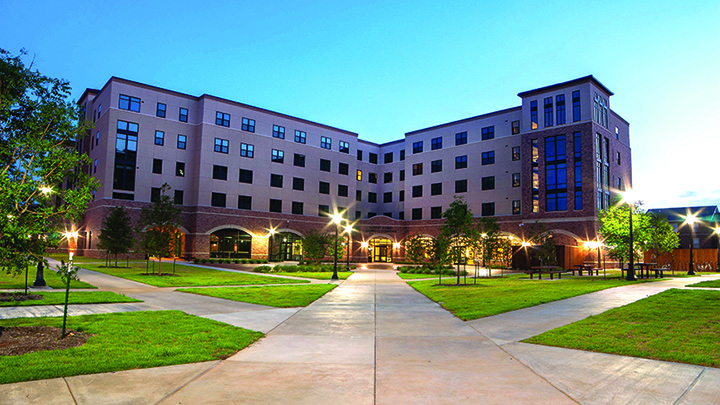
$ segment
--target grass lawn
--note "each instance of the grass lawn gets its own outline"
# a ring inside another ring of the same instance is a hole
[[[710,281],[705,281],[689,285],[687,286],[690,287],[697,287],[716,288],[720,288],[720,280],[708,280]]]
[[[305,272],[301,271],[299,272],[273,272],[270,274],[288,276],[306,278],[327,280],[331,279],[333,272]],[[344,272],[338,271],[338,278],[344,280],[354,273],[352,272]]]
[[[0,272],[0,289],[24,289],[25,283],[25,273],[24,270],[21,274],[11,275],[4,272]],[[54,288],[61,289],[65,289],[65,284],[60,278],[57,273],[49,269],[45,268],[43,272],[44,278],[48,286]],[[70,288],[82,288],[91,289],[98,288],[87,283],[79,281],[71,281]],[[28,278],[28,285],[31,286],[36,278],[37,269],[33,267],[29,269]]]
[[[230,300],[277,307],[303,307],[308,305],[336,287],[334,284],[313,284],[309,285],[285,286],[243,287],[204,288],[184,289],[178,289],[178,291],[210,296]]]
[[[70,292],[69,299],[69,304],[87,304],[116,303],[142,302],[142,301],[119,294],[105,291],[79,292]],[[65,292],[56,292],[36,291],[32,290],[29,294],[41,295],[45,298],[41,300],[13,301],[9,302],[0,302],[0,307],[25,306],[56,305],[64,305],[65,299]]]
[[[74,263],[105,263],[105,258],[94,258],[74,255],[73,260]],[[68,261],[68,253],[52,253],[50,254],[46,254],[45,257],[54,259],[58,261],[63,260]],[[118,264],[125,264],[125,256],[118,256]],[[115,257],[111,258],[111,262],[114,263],[114,258]]]
[[[397,274],[400,278],[405,280],[424,279],[433,279],[437,280],[439,276],[431,274],[420,274],[406,273],[402,273],[398,272]],[[456,280],[456,276],[443,276],[442,279],[443,281],[450,280]],[[461,280],[463,278],[461,275]]]
[[[79,316],[68,318],[68,328],[94,335],[82,346],[65,350],[43,351],[16,356],[0,356],[0,384],[77,375],[109,372],[139,368],[146,368],[224,359],[259,339],[264,334],[186,314],[180,311],[152,311]],[[0,321],[0,326],[21,326],[40,325],[61,327],[62,317],[49,318],[22,318]]]
[[[638,301],[544,333],[526,340],[524,342],[630,356],[716,367],[720,366],[720,312],[716,310],[720,304],[720,291],[672,289]]]
[[[609,288],[626,285],[643,281],[630,282],[620,279],[605,279],[600,277],[567,278],[552,280],[547,279],[539,280],[530,280],[524,275],[512,275],[504,278],[478,279],[475,285],[469,278],[467,286],[444,285],[438,287],[437,280],[415,281],[408,284],[439,304],[463,320],[471,320],[494,315],[576,296]]]
[[[146,271],[146,262],[130,262],[130,268],[124,267],[115,268],[97,264],[86,264],[81,267],[84,268],[127,279],[159,287],[204,286],[274,284],[303,283],[308,281],[287,279],[260,275],[231,272],[184,265],[176,265],[175,270],[176,276],[170,275],[159,276],[155,275],[143,275]],[[163,274],[172,273],[172,261],[163,262]],[[152,272],[152,262],[150,268]]]

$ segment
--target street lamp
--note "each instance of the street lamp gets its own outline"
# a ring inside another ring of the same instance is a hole
[[[627,203],[629,207],[629,254],[630,258],[628,270],[626,277],[626,281],[635,281],[638,279],[635,277],[634,264],[634,250],[633,227],[632,223],[633,215],[635,204],[631,190],[628,190],[620,195],[624,196],[621,201]]]
[[[694,268],[693,258],[694,238],[694,224],[699,220],[695,214],[689,214],[685,219],[685,223],[689,224],[691,232],[690,249],[690,259],[689,266],[688,275],[695,275]]]
[[[714,233],[717,235],[718,239],[717,250],[716,267],[716,271],[720,271],[720,226],[716,226],[714,229]]]
[[[521,245],[525,252],[526,260],[526,264],[528,270],[530,267],[530,261],[528,249],[531,245],[531,243],[526,241],[522,241],[521,244]]]
[[[268,261],[271,262],[272,260],[272,254],[273,242],[274,236],[276,232],[274,228],[270,228],[268,234],[269,245],[268,254]]]
[[[338,231],[339,225],[342,221],[342,217],[339,213],[335,213],[332,217],[332,221],[335,225],[335,239],[334,262],[334,270],[332,275],[331,280],[338,280],[339,278],[337,272],[337,260],[338,238]]]
[[[71,265],[73,259],[75,248],[76,250],[77,239],[79,235],[78,231],[73,228],[72,231],[67,231],[63,233],[63,235],[68,241],[69,261]]]

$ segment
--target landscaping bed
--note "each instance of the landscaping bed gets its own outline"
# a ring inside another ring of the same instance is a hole
[[[336,287],[334,284],[312,284],[310,285],[283,286],[247,287],[198,288],[188,289],[178,289],[177,291],[209,296],[236,301],[283,308],[288,307],[305,307]]]

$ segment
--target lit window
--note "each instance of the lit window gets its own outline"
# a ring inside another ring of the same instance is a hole
[[[123,95],[121,94],[119,97],[119,108],[122,109],[136,112],[140,112],[140,106],[141,102],[140,98]]]
[[[294,141],[297,143],[305,144],[306,142],[306,133],[303,131],[296,130],[295,133]]]
[[[275,125],[273,125],[273,131],[272,135],[274,138],[283,139],[285,138],[285,128],[281,126]]]
[[[240,148],[240,156],[249,158],[253,158],[254,156],[254,145],[247,144],[241,143]]]
[[[229,140],[217,138],[215,138],[214,143],[214,151],[216,152],[223,153],[227,154],[229,150]]]
[[[328,137],[321,137],[321,148],[327,149],[331,149],[332,140]]]
[[[242,123],[241,128],[243,131],[251,132],[255,132],[255,120],[243,117],[242,119]]]
[[[230,123],[230,114],[225,113],[221,112],[217,111],[219,112],[216,112],[216,125],[227,127],[229,127]]]

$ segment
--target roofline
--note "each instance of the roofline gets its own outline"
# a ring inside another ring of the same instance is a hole
[[[386,142],[379,145],[379,147],[383,147],[390,146],[397,143],[403,143],[406,141],[403,139],[398,139],[398,140]]]
[[[493,116],[505,114],[511,112],[518,111],[522,110],[520,106],[517,106],[480,115],[462,119],[442,124],[412,131],[405,133],[405,136],[412,135],[423,132],[460,124],[479,119],[483,118],[487,118]]]
[[[610,109],[611,113],[617,118],[619,119],[624,123],[629,126],[630,126],[630,123],[621,116],[616,112],[614,110]]]
[[[538,88],[518,93],[518,96],[522,98],[535,94],[540,93],[551,91],[563,87],[567,87],[572,85],[590,82],[594,83],[606,92],[611,96],[615,94],[600,82],[592,75],[588,75],[583,77],[560,83],[553,84],[548,86]]]
[[[84,99],[85,99],[88,94],[93,93],[96,95],[101,91],[96,89],[90,88],[86,88],[86,89],[82,94],[77,103],[80,104],[80,102]]]

